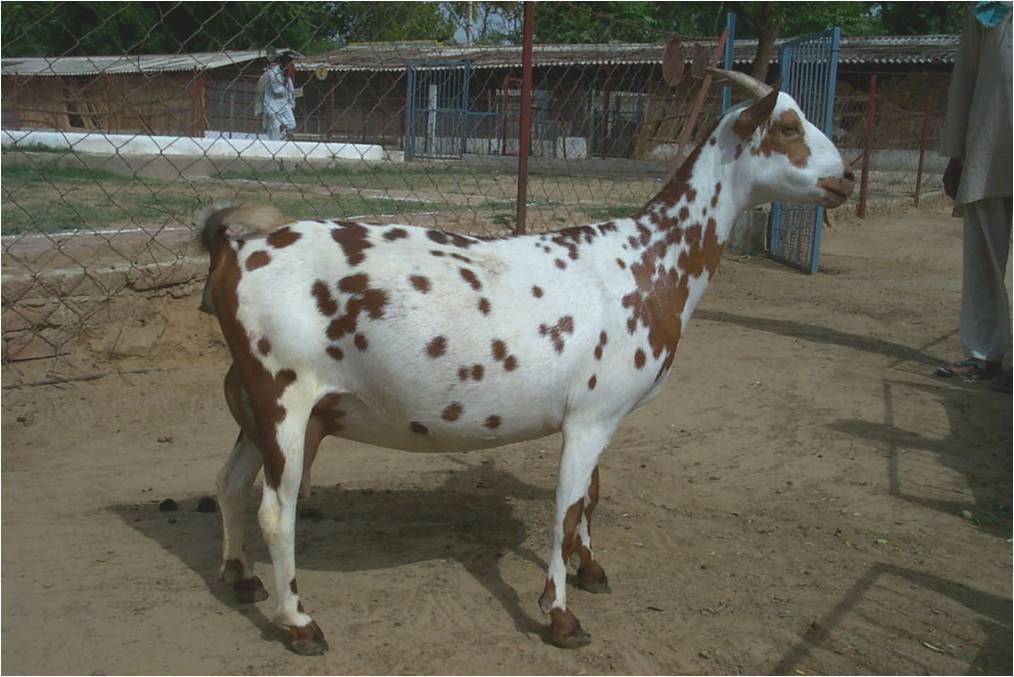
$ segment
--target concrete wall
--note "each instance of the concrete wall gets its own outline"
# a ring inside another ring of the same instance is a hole
[[[50,148],[72,150],[78,153],[159,156],[192,156],[228,159],[234,158],[286,160],[322,160],[339,159],[376,161],[391,159],[379,145],[282,141],[258,139],[201,138],[168,136],[125,135],[27,130],[1,130],[0,144],[5,148],[27,145],[36,145]]]

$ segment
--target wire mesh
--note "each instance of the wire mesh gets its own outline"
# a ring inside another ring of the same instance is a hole
[[[488,235],[508,234],[515,229],[521,64],[520,29],[521,3],[476,3],[501,14],[473,20],[477,43],[463,47],[459,3],[428,3],[424,22],[415,3],[50,2],[5,4],[2,106],[3,364],[64,354],[81,345],[94,328],[123,319],[116,302],[144,303],[155,294],[187,295],[203,281],[208,262],[191,248],[192,216],[199,204],[219,198],[270,201],[292,217],[394,222]],[[659,190],[701,82],[688,76],[675,89],[662,81],[661,48],[680,26],[642,23],[599,12],[593,3],[554,3],[553,12],[582,12],[610,24],[611,33],[631,43],[557,45],[541,41],[537,6],[527,204],[529,232],[605,220],[631,213]],[[262,93],[273,58],[289,51],[295,63],[279,70],[282,85],[292,90],[295,125],[279,140],[269,138]],[[690,140],[709,128],[720,108],[720,89],[711,89]],[[400,41],[388,27],[410,26],[427,40]],[[684,38],[685,44],[713,50],[715,39]],[[501,21],[496,40],[483,29]],[[725,22],[716,8],[714,36]]]

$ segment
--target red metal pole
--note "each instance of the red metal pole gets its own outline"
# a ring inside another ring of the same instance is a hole
[[[932,96],[927,96],[920,138],[920,149],[917,172],[914,200],[914,206],[918,208],[920,198],[924,161],[924,157],[928,139],[928,129],[930,112],[932,108],[933,99]]]
[[[868,193],[869,166],[872,153],[872,146],[873,124],[875,115],[876,99],[876,73],[870,76],[870,84],[864,140],[864,150],[859,201],[857,212],[858,218],[865,218]]]
[[[531,127],[532,48],[534,22],[533,11],[533,4],[532,0],[527,0],[524,4],[521,105],[519,127],[519,150],[517,204],[516,234],[524,234],[526,229],[526,210],[528,161]]]

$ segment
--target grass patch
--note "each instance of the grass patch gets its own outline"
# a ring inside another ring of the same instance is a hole
[[[448,183],[476,182],[476,175],[466,169],[458,167],[425,167],[395,168],[388,165],[373,165],[364,167],[338,167],[298,169],[258,170],[253,169],[223,171],[214,176],[223,181],[235,180],[275,183],[330,185],[338,184],[356,188],[384,188],[407,189],[431,187]]]
[[[107,194],[79,178],[76,170],[66,174],[62,182],[41,183],[35,179],[8,183],[5,171],[1,214],[3,235],[88,231],[135,227],[153,228],[164,225],[186,225],[192,223],[193,215],[200,205],[222,195],[198,195],[187,185],[164,187],[157,191],[139,184],[119,185]],[[267,200],[292,217],[333,219],[367,215],[391,215],[450,210],[455,208],[447,203],[338,195],[319,195],[277,191]],[[250,193],[230,197],[255,201],[266,201],[263,193]]]
[[[4,163],[0,169],[0,181],[16,184],[28,184],[42,181],[52,183],[73,181],[78,182],[82,181],[93,182],[101,181],[121,183],[134,180],[130,177],[105,170],[83,167],[65,167],[49,162],[43,163]]]
[[[608,220],[612,219],[630,217],[640,209],[642,205],[626,204],[619,204],[606,207],[595,207],[585,208],[582,210],[589,218],[597,220]]]
[[[70,148],[56,148],[36,143],[31,143],[27,144],[15,144],[4,148],[3,153],[39,153],[62,154],[69,154],[73,152]]]

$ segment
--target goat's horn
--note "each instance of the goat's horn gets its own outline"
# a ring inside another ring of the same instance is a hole
[[[751,96],[756,99],[762,98],[772,91],[772,87],[744,73],[714,67],[710,67],[706,70],[719,78],[724,79]]]

